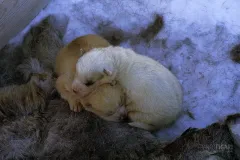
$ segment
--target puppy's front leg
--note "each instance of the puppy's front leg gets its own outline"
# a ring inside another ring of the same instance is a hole
[[[111,84],[113,86],[117,84],[117,81],[115,80],[111,77],[104,77],[104,78],[94,83],[93,85],[89,86],[88,87],[88,91],[86,95],[84,96],[88,95],[94,91],[100,86],[106,84]]]
[[[94,91],[100,86],[106,84],[111,84],[113,86],[117,84],[117,81],[115,80],[116,76],[116,73],[114,73],[108,76],[106,76],[100,80],[96,81],[95,83],[90,86],[87,87],[87,91],[84,95],[84,97],[88,95]]]
[[[81,112],[82,110],[82,106],[81,102],[75,99],[75,98],[72,98],[68,99],[68,101],[70,109],[71,110],[75,112]]]

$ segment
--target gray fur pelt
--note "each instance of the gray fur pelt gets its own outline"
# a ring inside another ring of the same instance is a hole
[[[4,103],[0,104],[0,159],[44,159],[99,160],[168,160],[172,159],[181,160],[189,160],[221,159],[232,160],[236,159],[234,141],[226,124],[214,124],[204,129],[199,130],[195,129],[189,129],[180,137],[175,141],[169,144],[163,144],[155,137],[150,132],[131,127],[124,123],[117,123],[104,121],[91,113],[85,111],[78,113],[70,112],[67,102],[59,98],[59,95],[52,93],[44,84],[45,80],[40,77],[46,73],[51,75],[54,59],[62,44],[61,39],[64,34],[67,23],[65,18],[52,15],[43,20],[39,25],[32,28],[25,38],[20,50],[23,55],[25,55],[23,59],[13,60],[18,57],[13,56],[4,60],[0,61],[0,67],[4,68],[4,64],[15,62],[13,63],[18,70],[20,78],[14,76],[15,72],[12,66],[4,70],[10,70],[13,72],[0,72],[1,83],[3,92],[9,88],[14,88],[15,94],[19,92],[18,96],[10,96],[6,95]],[[31,105],[23,105],[19,108],[21,97],[25,98],[30,95]],[[41,85],[32,84],[31,79],[34,76],[38,76]],[[24,84],[35,88],[33,90],[28,88],[22,89]],[[64,20],[63,23],[52,23],[52,20],[60,21]],[[43,36],[40,41],[36,41],[36,36]],[[3,78],[10,77],[11,83],[4,80]],[[59,28],[56,24],[65,24],[65,26]],[[39,89],[44,92],[37,94]],[[19,93],[25,90],[30,91],[23,93]],[[23,82],[18,80],[22,78]],[[9,108],[9,104],[13,105]],[[39,99],[34,97],[39,96]],[[14,104],[17,100],[18,103]]]
[[[200,130],[194,129],[190,129],[175,141],[168,145],[164,145],[155,137],[150,133],[140,129],[134,128],[122,123],[107,122],[86,111],[79,113],[74,113],[69,110],[67,103],[60,99],[56,99],[51,101],[46,112],[20,117],[14,121],[8,122],[1,126],[0,139],[0,155],[2,159],[77,159],[83,160],[88,159],[99,160],[106,159],[113,160],[121,159],[119,160],[157,159],[202,160],[216,157],[228,160],[233,160],[237,158],[234,151],[234,142],[226,125],[214,124],[205,129]]]

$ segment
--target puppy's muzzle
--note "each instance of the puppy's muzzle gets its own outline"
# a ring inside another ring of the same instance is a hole
[[[77,81],[73,81],[72,85],[72,89],[73,93],[74,93],[80,96],[80,97],[84,97],[88,95],[89,93],[87,86],[84,85],[84,84]]]

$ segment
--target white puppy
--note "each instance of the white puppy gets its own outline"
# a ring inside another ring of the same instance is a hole
[[[156,130],[165,127],[175,121],[182,111],[182,89],[176,77],[165,67],[156,61],[148,57],[137,54],[132,50],[119,47],[109,47],[91,50],[88,54],[83,55],[78,61],[76,67],[76,74],[71,88],[81,96],[85,96],[89,94],[102,84],[109,83],[116,81],[124,88],[124,91],[128,97],[126,109],[128,113],[128,117],[133,121],[129,125],[149,130]]]

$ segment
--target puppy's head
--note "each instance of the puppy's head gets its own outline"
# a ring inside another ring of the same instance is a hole
[[[98,49],[94,49],[89,52],[81,57],[78,61],[76,65],[76,71],[74,79],[72,84],[72,88],[74,92],[82,96],[88,93],[89,87],[106,76],[110,76],[112,72],[113,64],[110,58],[103,54],[103,50],[99,48]]]
[[[119,84],[114,85],[116,86],[112,86],[109,84],[105,84],[101,86],[96,90],[83,99],[82,98],[82,103],[85,110],[89,111],[109,121],[116,121],[114,122],[125,120],[123,119],[127,116],[125,106],[125,94],[123,94],[123,90]]]

